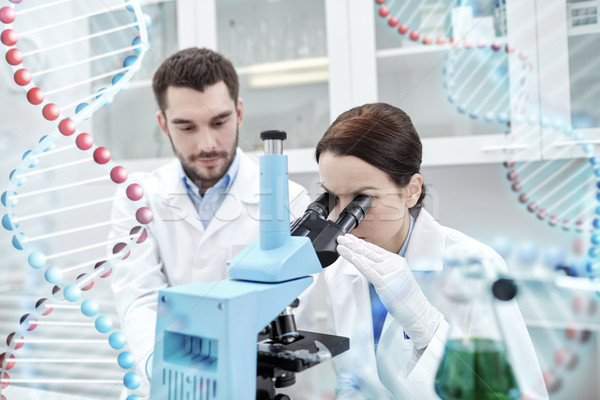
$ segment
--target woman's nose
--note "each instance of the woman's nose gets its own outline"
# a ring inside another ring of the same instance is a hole
[[[339,212],[337,207],[335,207],[330,213],[328,217],[329,220],[334,221],[339,217]]]
[[[335,207],[333,209],[330,213],[329,218],[330,220],[335,221],[338,219],[341,213],[344,209],[350,202],[351,201],[345,200],[346,201],[340,200],[339,200]]]

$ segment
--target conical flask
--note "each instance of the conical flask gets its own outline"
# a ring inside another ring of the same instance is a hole
[[[446,343],[446,349],[435,376],[435,391],[442,400],[483,400],[520,399],[520,392],[508,355],[501,326],[499,325],[495,304],[497,300],[493,297],[491,289],[494,278],[490,279],[483,266],[478,260],[470,259],[456,263],[447,270],[442,285],[442,291],[448,306],[445,315],[451,326]]]

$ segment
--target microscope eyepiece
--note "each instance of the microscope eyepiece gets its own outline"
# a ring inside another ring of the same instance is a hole
[[[291,232],[293,236],[309,236],[311,229],[310,224],[314,221],[320,220],[325,221],[330,213],[330,205],[333,205],[332,200],[332,196],[327,192],[320,195],[316,200],[309,204],[303,216],[295,221],[291,225]]]
[[[335,223],[327,219],[331,209],[335,206],[334,197],[328,193],[323,193],[319,198],[309,205],[304,215],[293,223],[291,227],[291,232],[292,236],[304,236],[309,237],[316,251],[322,266],[324,268],[332,264],[339,256],[336,250],[337,244],[337,237],[350,232],[357,227],[369,210],[371,206],[371,197],[364,195],[359,195],[352,200],[341,213],[339,217]]]
[[[332,196],[327,192],[322,194],[312,203],[307,207],[307,211],[313,211],[317,213],[321,218],[327,218],[330,212],[330,206],[333,205],[332,200]]]
[[[371,206],[371,197],[364,195],[359,195],[354,198],[341,213],[336,222],[335,222],[344,233],[350,233],[362,221]]]

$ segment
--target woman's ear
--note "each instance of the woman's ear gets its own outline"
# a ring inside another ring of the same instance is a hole
[[[421,194],[423,181],[422,177],[419,173],[415,173],[411,178],[407,186],[406,187],[408,192],[407,201],[407,207],[410,208],[414,207],[417,203],[419,199]]]

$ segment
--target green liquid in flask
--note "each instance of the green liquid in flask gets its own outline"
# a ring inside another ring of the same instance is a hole
[[[457,339],[448,341],[447,346],[435,379],[435,391],[442,400],[505,400],[520,399],[520,392],[512,368],[509,363],[504,345],[500,342],[487,339],[473,338],[469,340]]]

